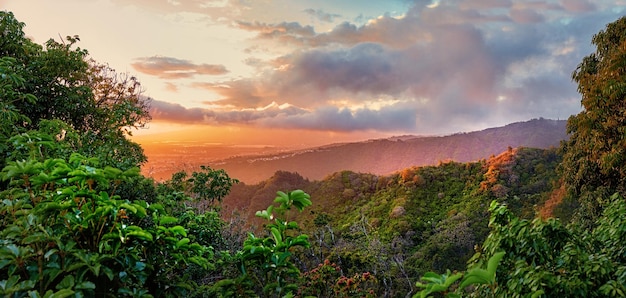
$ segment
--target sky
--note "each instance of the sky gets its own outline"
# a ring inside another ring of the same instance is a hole
[[[51,38],[79,35],[79,47],[86,49],[95,60],[108,64],[119,73],[130,73],[138,78],[151,102],[152,121],[148,128],[135,132],[141,136],[168,134],[169,138],[181,137],[262,144],[278,138],[287,143],[306,139],[319,143],[397,135],[437,135],[478,130],[536,118],[565,119],[581,111],[580,97],[570,76],[584,56],[593,52],[592,36],[625,14],[626,0],[256,0],[0,0],[0,9],[11,11],[25,24],[25,34],[40,44]]]

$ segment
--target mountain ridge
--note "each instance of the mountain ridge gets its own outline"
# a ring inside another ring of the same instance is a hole
[[[501,153],[511,147],[526,147],[543,149],[557,146],[569,137],[566,132],[566,120],[555,120],[540,118],[472,132],[464,132],[441,136],[398,136],[381,139],[373,139],[360,142],[338,143],[298,150],[264,155],[242,156],[233,157],[217,161],[210,166],[226,170],[230,176],[246,183],[258,183],[269,178],[277,171],[295,172],[307,179],[319,180],[331,174],[345,170],[380,175],[386,175],[409,167],[418,166],[435,165],[443,161],[469,162],[487,158]]]

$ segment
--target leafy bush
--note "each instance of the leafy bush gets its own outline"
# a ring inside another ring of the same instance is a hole
[[[208,269],[212,255],[210,248],[191,241],[187,236],[187,228],[177,224],[178,219],[169,215],[159,203],[148,204],[144,201],[123,199],[116,193],[115,186],[138,175],[138,167],[124,171],[110,167],[100,168],[97,160],[74,153],[69,160],[59,159],[47,159],[41,162],[31,159],[9,163],[0,174],[1,179],[9,182],[9,188],[0,192],[2,221],[1,220],[0,280],[4,280],[2,295],[61,293],[75,293],[79,295],[110,295],[179,294],[187,292],[192,286],[180,272],[192,264]]]

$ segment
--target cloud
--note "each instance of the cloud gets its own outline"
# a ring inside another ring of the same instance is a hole
[[[165,89],[168,91],[173,92],[177,92],[178,90],[178,86],[170,82],[166,82],[165,85]]]
[[[163,121],[180,123],[201,124],[253,124],[260,119],[272,118],[287,115],[295,115],[305,113],[307,111],[290,105],[280,105],[273,103],[261,108],[249,109],[229,109],[187,108],[179,104],[156,100],[151,101],[150,113],[156,120]]]
[[[321,21],[326,22],[333,23],[335,18],[341,17],[341,15],[337,14],[333,14],[322,11],[324,10],[317,9],[317,10],[310,8],[303,10],[303,12]]]
[[[221,65],[207,64],[194,64],[187,60],[184,60],[171,57],[155,56],[151,57],[146,57],[136,58],[134,63],[130,64],[134,69],[142,73],[155,76],[164,79],[174,79],[189,78],[198,75],[222,75],[228,73],[228,71],[225,66]]]
[[[242,108],[248,108],[267,104],[273,101],[282,101],[309,108],[327,105],[340,100],[354,105],[364,100],[387,96],[401,98],[409,96],[434,98],[452,89],[464,94],[465,99],[458,100],[490,101],[488,92],[482,91],[492,89],[495,83],[498,67],[488,54],[488,50],[479,31],[469,27],[453,26],[434,32],[438,39],[425,43],[416,43],[411,48],[397,49],[386,47],[378,43],[360,43],[352,47],[333,49],[315,49],[279,58],[281,66],[278,71],[270,71],[259,78],[235,80],[218,84],[202,84],[206,88],[219,94],[224,98],[214,103]]]
[[[596,6],[592,3],[586,0],[565,0],[561,2],[563,7],[568,11],[573,12],[590,12],[595,10]]]
[[[236,123],[272,127],[284,127],[339,131],[362,130],[397,131],[413,133],[446,133],[540,117],[564,119],[580,110],[580,98],[569,76],[581,59],[593,50],[590,45],[591,36],[621,15],[606,2],[599,3],[582,0],[563,1],[519,0],[448,0],[431,6],[428,1],[416,2],[401,15],[385,14],[361,24],[348,22],[338,23],[328,31],[317,32],[312,25],[295,21],[271,23],[252,19],[240,19],[233,23],[237,28],[257,35],[249,42],[259,48],[282,49],[269,59],[251,47],[245,63],[257,71],[254,76],[193,82],[190,86],[217,94],[218,99],[207,103],[207,109],[186,109],[181,106],[157,102],[154,119],[200,123]],[[305,14],[324,19],[326,13],[322,10],[306,9]],[[192,66],[173,72],[197,71]],[[331,23],[339,15],[329,15],[327,19]],[[155,73],[163,73],[165,68],[161,65]]]
[[[352,110],[330,106],[321,107],[313,110],[308,110],[285,104],[279,105],[274,102],[264,107],[255,109],[222,109],[186,108],[177,104],[154,100],[151,104],[151,114],[155,120],[160,121],[180,123],[220,125],[241,124],[253,125],[259,127],[276,127],[328,131],[363,131],[367,130],[386,131],[405,131],[414,129],[416,123],[415,112],[399,107],[388,107],[378,110],[364,108]]]
[[[380,110],[374,110],[363,108],[352,111],[346,108],[339,108],[332,106],[327,106],[318,108],[311,112],[292,115],[281,115],[278,117],[263,119],[259,122],[261,125],[271,127],[283,127],[316,130],[345,131],[362,131],[366,130],[387,131],[410,131],[415,129],[416,123],[416,115],[414,111],[392,107],[384,108]]]
[[[533,10],[527,9],[512,9],[510,12],[511,19],[516,22],[521,24],[536,23],[543,22],[544,18],[541,14]]]

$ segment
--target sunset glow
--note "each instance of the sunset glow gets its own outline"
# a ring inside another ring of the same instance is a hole
[[[430,1],[211,1],[96,0],[86,1],[0,0],[1,8],[14,12],[17,18],[26,24],[25,33],[38,43],[68,35],[80,35],[80,48],[86,48],[97,61],[109,64],[119,72],[127,72],[139,78],[147,96],[152,98],[152,122],[148,128],[133,132],[138,141],[178,140],[258,146],[301,146],[405,134],[443,134],[476,130],[539,117],[564,119],[580,111],[580,98],[569,76],[582,58],[591,52],[590,40],[593,34],[624,13],[624,0],[610,1],[569,0],[457,1],[446,0]]]

